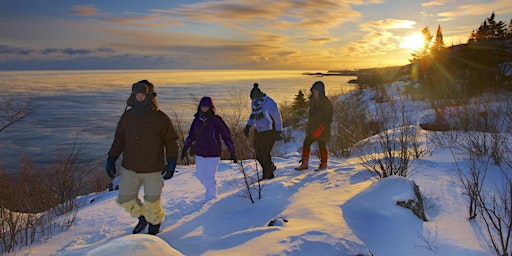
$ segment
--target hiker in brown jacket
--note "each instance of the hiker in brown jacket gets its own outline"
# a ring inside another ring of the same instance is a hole
[[[134,234],[142,232],[149,223],[148,234],[156,235],[159,231],[161,223],[165,218],[160,199],[164,183],[162,179],[170,179],[174,172],[178,155],[178,147],[176,141],[178,137],[171,120],[165,113],[158,109],[153,84],[146,80],[142,80],[132,85],[132,93],[126,104],[131,107],[121,117],[116,129],[114,140],[108,154],[106,169],[108,177],[115,178],[116,168],[115,162],[122,153],[123,155],[121,174],[119,182],[119,192],[116,203],[125,209],[131,216],[140,219],[133,232]],[[138,192],[142,185],[144,186],[144,203],[138,197]]]

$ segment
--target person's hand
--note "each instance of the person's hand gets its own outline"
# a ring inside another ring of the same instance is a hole
[[[186,159],[187,152],[187,148],[183,148],[181,152],[180,158],[183,160],[184,159]]]
[[[116,161],[118,158],[119,157],[109,156],[107,157],[106,166],[106,172],[109,177],[113,179],[115,178],[115,175],[117,171],[116,168]]]
[[[230,152],[230,161],[231,159],[234,163],[238,163],[237,162],[236,156],[234,151],[232,152]]]
[[[183,148],[181,153],[180,157],[181,161],[182,159],[183,165],[189,165],[189,159],[187,157],[187,148]]]
[[[168,157],[166,160],[167,160],[167,164],[164,169],[161,173],[164,180],[167,180],[172,178],[174,174],[176,166],[176,160]]]
[[[244,130],[244,135],[247,137],[249,137],[249,135],[251,127],[250,125],[246,125],[245,129]]]
[[[313,133],[313,137],[315,138],[319,138],[325,129],[325,126],[323,124],[319,124],[317,128]]]
[[[274,140],[276,141],[283,140],[282,133],[281,131],[277,131],[275,132],[275,136]]]

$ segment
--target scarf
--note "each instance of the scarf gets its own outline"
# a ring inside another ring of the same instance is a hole
[[[263,119],[264,117],[262,105],[266,99],[266,94],[263,94],[263,96],[258,98],[251,103],[252,111],[250,119]]]
[[[132,109],[134,112],[140,115],[144,114],[146,111],[152,109],[153,105],[152,103],[151,105],[151,99],[148,97],[146,97],[146,98],[144,101],[140,102],[136,100],[135,101],[133,104]]]
[[[214,114],[212,109],[210,108],[208,111],[204,112],[200,111],[198,112],[198,116],[199,120],[203,121],[204,122],[205,122],[210,119],[213,115]]]

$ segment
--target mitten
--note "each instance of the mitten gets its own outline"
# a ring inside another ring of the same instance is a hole
[[[323,124],[319,124],[317,128],[313,133],[313,137],[315,138],[319,138],[325,129],[325,126]]]
[[[244,135],[247,137],[249,137],[249,135],[251,127],[250,125],[246,125],[245,129],[244,130]]]
[[[283,140],[282,133],[281,131],[276,131],[275,134],[274,140],[276,141]]]
[[[113,179],[115,178],[115,175],[117,171],[116,168],[116,160],[119,158],[114,156],[109,156],[107,157],[106,166],[106,171],[108,176]]]
[[[161,173],[164,180],[167,180],[172,178],[174,174],[176,166],[176,160],[168,157],[166,160],[167,160],[167,164],[164,169]]]
[[[237,162],[236,156],[234,151],[232,152],[230,152],[230,161],[231,159],[234,163],[238,163]]]

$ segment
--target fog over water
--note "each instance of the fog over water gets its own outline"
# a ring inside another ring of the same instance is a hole
[[[320,80],[325,83],[327,94],[331,96],[341,94],[353,88],[347,81],[356,77],[342,76],[329,76],[321,77],[302,75],[304,71],[292,70],[279,71],[269,70],[250,71],[244,70],[202,71],[160,70],[122,70],[120,71],[24,71],[0,72],[0,103],[10,100],[19,101],[29,100],[38,107],[34,113],[0,133],[0,162],[7,170],[16,170],[22,157],[39,164],[52,163],[58,156],[59,152],[68,153],[76,138],[85,145],[80,159],[93,163],[97,162],[103,164],[108,150],[111,144],[117,123],[124,110],[133,83],[143,79],[151,81],[155,86],[159,107],[174,120],[176,114],[181,118],[187,131],[197,107],[198,100],[205,95],[213,98],[218,114],[224,116],[241,110],[243,115],[248,117],[250,110],[249,94],[254,82],[259,83],[260,89],[274,99],[278,104],[291,103],[299,90],[304,90],[309,94],[309,89],[314,82]]]

